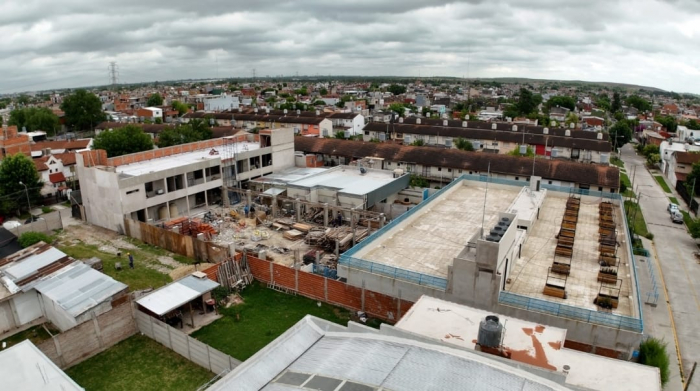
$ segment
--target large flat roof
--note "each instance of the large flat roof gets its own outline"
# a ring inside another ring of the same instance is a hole
[[[654,391],[661,390],[658,370],[655,368],[564,348],[563,344],[566,338],[566,330],[552,327],[496,314],[504,328],[503,347],[512,353],[511,359],[520,362],[563,373],[565,364],[569,366],[569,373],[566,379],[566,384],[594,390],[607,390],[612,387],[621,391],[649,390]],[[423,295],[394,327],[443,341],[461,348],[474,349],[478,335],[480,322],[488,315],[494,315],[493,313]]]
[[[7,349],[0,351],[0,377],[3,389],[18,391],[47,391],[51,390],[74,391],[85,391],[79,385],[68,376],[35,346],[29,340],[25,340]]]
[[[363,174],[359,167],[347,166],[338,166],[310,176],[289,183],[290,187],[303,188],[330,188],[338,190],[340,193],[356,195],[365,195],[395,180],[393,171],[365,168]]]
[[[294,167],[290,168],[287,168],[278,172],[260,177],[255,179],[252,179],[251,182],[264,184],[267,185],[285,185],[308,177],[317,174],[321,173],[327,170],[327,168],[303,167]]]
[[[190,275],[182,279],[169,284],[138,300],[138,304],[159,316],[163,315],[189,302],[219,286],[218,283],[207,278],[198,278]]]
[[[498,213],[506,211],[521,192],[521,188],[513,186],[499,186],[489,185],[485,208],[486,183],[462,181],[436,198],[423,205],[410,218],[377,236],[373,236],[367,246],[352,257],[446,279],[448,272],[448,267],[464,248],[470,238],[480,230],[484,211],[484,227],[492,227],[498,218]]]
[[[570,274],[566,280],[566,299],[544,295],[543,289],[547,281],[548,268],[552,266],[557,241],[556,236],[560,229],[568,195],[562,193],[548,192],[535,223],[528,234],[528,239],[523,245],[521,255],[513,264],[505,290],[513,293],[588,309],[597,310],[594,301],[602,285],[597,279],[600,268],[599,259],[599,209],[601,198],[582,196],[576,228]],[[616,314],[637,317],[639,312],[633,292],[634,281],[630,267],[629,253],[627,249],[628,238],[624,226],[622,212],[619,207],[615,207],[615,221],[617,225],[617,240],[619,244],[617,253],[620,263],[617,278],[622,280],[618,307],[611,311]]]
[[[116,172],[128,176],[138,176],[154,172],[185,166],[190,164],[207,160],[212,160],[221,158],[223,152],[221,147],[216,147],[215,149],[219,154],[211,154],[212,148],[200,150],[163,157],[147,160],[141,162],[122,165],[116,167]],[[249,143],[257,146],[259,149],[259,144]]]

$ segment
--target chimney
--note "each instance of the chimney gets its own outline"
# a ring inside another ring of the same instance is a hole
[[[320,114],[320,110],[316,110],[316,116],[319,116]]]
[[[463,121],[462,123],[462,127],[466,128],[468,127],[468,123],[467,121]]]
[[[419,125],[421,124],[421,119],[419,118],[416,119],[416,124]]]
[[[444,127],[448,126],[448,120],[443,120],[443,126],[446,126]]]
[[[398,122],[401,123],[405,122],[404,121],[404,118],[403,117],[399,117],[399,118]]]
[[[518,128],[518,127],[517,125],[513,125],[512,127],[512,131],[513,131],[517,132]]]
[[[497,125],[496,123],[492,123],[491,128],[492,130],[496,130],[497,129]]]

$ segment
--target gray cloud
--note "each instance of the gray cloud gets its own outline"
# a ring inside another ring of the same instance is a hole
[[[418,76],[425,75],[467,76],[476,77],[522,77],[623,82],[654,86],[670,90],[700,93],[700,4],[692,0],[639,0],[567,2],[549,0],[495,1],[366,0],[344,1],[316,0],[207,1],[175,0],[159,3],[131,0],[108,4],[78,0],[6,0],[0,3],[0,93],[108,83],[107,66],[111,60],[119,63],[121,82],[214,77],[231,77],[250,76],[254,67],[258,75],[331,74]]]

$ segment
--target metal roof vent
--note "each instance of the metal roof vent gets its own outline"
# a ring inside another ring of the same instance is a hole
[[[518,129],[517,125],[513,125],[512,127],[512,131],[517,131]]]
[[[603,135],[602,132],[598,132],[600,133],[597,133],[597,140],[601,140],[603,139]]]
[[[468,127],[468,123],[467,121],[463,121],[462,123],[462,127],[466,128]]]
[[[492,123],[491,128],[492,130],[496,130],[497,129],[497,125],[496,123]]]
[[[549,135],[549,128],[545,127],[543,129],[543,134],[547,135],[548,133]]]
[[[444,127],[448,126],[448,120],[443,120],[443,126],[446,126]]]
[[[421,119],[419,118],[416,119],[416,124],[419,125],[421,124]]]

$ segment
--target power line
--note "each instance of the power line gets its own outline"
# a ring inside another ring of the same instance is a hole
[[[111,62],[110,62],[108,67],[110,80],[112,86],[115,87],[118,83],[119,72],[117,63],[113,61]]]

